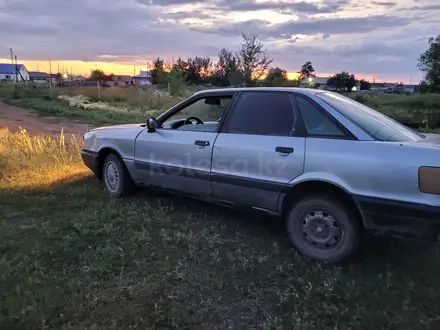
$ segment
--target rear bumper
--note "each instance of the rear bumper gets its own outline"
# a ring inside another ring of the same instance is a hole
[[[96,152],[85,149],[84,148],[81,152],[81,156],[84,164],[96,174],[94,175],[98,175],[99,171],[98,153]]]
[[[432,241],[436,241],[440,240],[440,207],[413,203],[409,203],[383,199],[360,196],[355,196],[355,200],[358,205],[363,217],[364,226],[366,229],[378,234],[419,238]]]

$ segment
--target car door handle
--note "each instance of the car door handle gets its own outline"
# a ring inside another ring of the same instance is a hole
[[[204,147],[209,146],[209,141],[206,141],[196,140],[194,144],[198,146]]]
[[[291,147],[283,147],[280,146],[276,147],[275,151],[279,153],[289,153],[289,154],[294,152],[294,149]]]

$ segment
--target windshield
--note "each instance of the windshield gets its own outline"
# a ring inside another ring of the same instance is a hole
[[[423,139],[423,135],[416,132],[377,111],[349,98],[333,92],[321,92],[316,94],[316,96],[328,104],[343,115],[361,128],[374,138],[381,141],[415,141]]]

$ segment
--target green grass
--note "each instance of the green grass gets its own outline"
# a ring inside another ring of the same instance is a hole
[[[43,86],[23,85],[19,85],[15,91],[13,84],[0,83],[0,99],[7,104],[20,107],[32,109],[46,115],[62,116],[74,119],[81,122],[93,125],[101,125],[135,123],[144,122],[148,116],[157,116],[180,101],[182,99],[169,96],[164,93],[158,93],[156,88],[146,88],[142,89],[134,87],[124,88],[120,87],[108,88],[102,88],[99,99],[96,88],[54,88],[51,96],[48,88]],[[71,96],[80,95],[84,95],[92,102],[104,102],[103,106],[99,109],[86,109],[78,107],[70,106],[68,101],[58,99],[58,95],[67,95]],[[111,108],[126,109],[122,111],[116,111]]]
[[[51,99],[48,87],[25,85],[19,85],[15,93],[13,84],[0,84],[0,95],[7,104],[33,109],[45,114],[64,116],[72,118],[82,122],[94,125],[101,125],[131,123],[144,122],[147,116],[156,116],[181,101],[182,97],[172,97],[154,87],[141,88],[133,87],[127,88],[123,87],[101,88],[99,95],[96,87],[74,88],[54,88]],[[440,94],[404,95],[397,95],[377,93],[351,93],[349,96],[357,101],[365,104],[385,114],[410,127],[423,131],[438,130],[440,126]],[[129,110],[124,112],[116,112],[109,109],[84,109],[70,106],[66,101],[57,99],[57,96],[63,94],[71,96],[83,95],[93,102],[105,102],[109,107],[121,107]],[[202,88],[199,86],[185,86],[182,95],[187,96]]]
[[[127,199],[117,200],[107,197],[102,185],[81,163],[78,144],[38,137],[31,138],[25,132],[13,134],[3,130],[0,137],[0,329],[318,329],[438,329],[440,325],[440,311],[438,307],[440,268],[440,250],[437,244],[395,240],[384,238],[368,241],[357,261],[352,265],[343,267],[324,265],[306,261],[291,248],[282,222],[275,219],[237,212],[148,190],[142,191]]]
[[[69,106],[68,102],[61,100],[54,99],[52,100],[33,98],[21,98],[19,99],[9,99],[5,102],[10,105],[31,109],[35,110],[42,114],[54,116],[61,116],[66,117],[85,123],[93,125],[121,124],[130,123],[139,123],[144,122],[149,114],[157,115],[157,112],[149,111],[142,113],[138,111],[121,112],[93,109],[83,109]]]
[[[404,124],[414,128],[419,128],[424,131],[426,130],[426,123],[432,128],[440,128],[440,94],[403,95],[398,95],[378,93],[354,93],[349,96],[359,102],[371,107]]]

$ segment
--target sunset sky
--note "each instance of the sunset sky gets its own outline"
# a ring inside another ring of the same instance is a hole
[[[215,60],[220,49],[224,47],[232,51],[238,50],[242,33],[256,33],[268,50],[275,66],[279,66],[291,73],[297,72],[305,61],[311,61],[320,77],[344,70],[353,73],[359,78],[380,81],[400,81],[418,83],[422,76],[416,66],[419,55],[427,48],[428,38],[440,32],[439,27],[440,4],[438,0],[398,0],[394,1],[336,0],[277,1],[271,0],[90,0],[0,0],[0,62],[11,63],[9,48],[14,50],[19,62],[25,64],[29,70],[49,71],[49,60],[52,60],[52,72],[57,72],[59,67],[82,75],[97,67],[108,73],[131,74],[147,67],[147,62],[159,56],[168,60],[179,57],[208,56]]]

